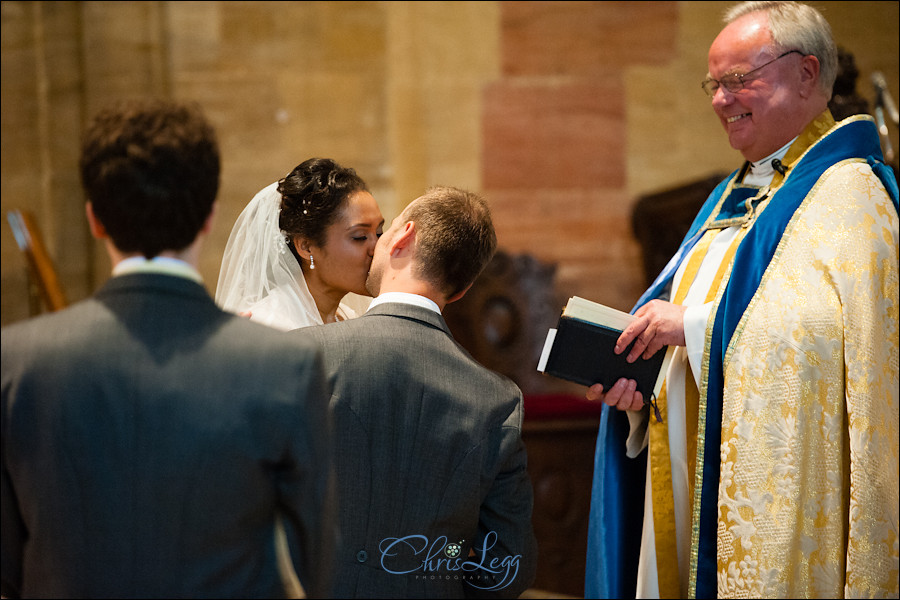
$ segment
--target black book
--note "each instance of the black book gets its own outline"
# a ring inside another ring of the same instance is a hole
[[[648,359],[639,358],[633,364],[626,361],[630,347],[620,354],[614,352],[616,341],[628,324],[636,318],[632,315],[579,297],[572,297],[560,317],[556,328],[549,331],[538,370],[552,376],[587,386],[600,383],[606,391],[620,378],[632,379],[637,382],[637,389],[642,395],[646,404],[658,394],[671,358],[672,348],[665,346]]]

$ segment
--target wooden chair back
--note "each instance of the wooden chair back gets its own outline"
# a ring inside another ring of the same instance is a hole
[[[47,310],[56,311],[65,307],[68,303],[64,292],[59,282],[53,262],[46,249],[39,229],[32,213],[27,210],[14,209],[7,213],[7,218],[17,244],[26,257],[29,269],[30,278],[37,286],[40,298]]]

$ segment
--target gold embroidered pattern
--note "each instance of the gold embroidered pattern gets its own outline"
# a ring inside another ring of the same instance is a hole
[[[898,354],[898,218],[888,198],[865,164],[848,160],[826,172],[792,220],[761,283],[757,296],[765,296],[767,302],[752,302],[738,326],[725,359],[719,504],[718,591],[719,597],[846,597],[898,596],[898,544]]]

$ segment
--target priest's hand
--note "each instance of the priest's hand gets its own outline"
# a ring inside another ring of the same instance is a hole
[[[652,356],[664,346],[685,346],[684,320],[685,306],[659,300],[652,300],[638,309],[635,313],[636,320],[627,326],[617,341],[615,352],[620,355],[634,339],[636,340],[627,357],[627,361],[631,363],[641,356],[646,360]]]
[[[601,401],[611,407],[614,407],[620,410],[630,410],[637,411],[642,409],[644,404],[642,394],[636,390],[636,381],[621,378],[605,393],[601,384],[595,384],[589,387],[585,398],[591,401]]]

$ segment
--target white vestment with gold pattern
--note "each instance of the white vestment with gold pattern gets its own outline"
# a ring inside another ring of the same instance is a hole
[[[715,528],[715,589],[718,597],[897,597],[900,554],[898,547],[899,418],[898,369],[898,215],[896,205],[866,160],[850,159],[835,163],[820,176],[791,217],[750,301],[740,314],[721,361],[721,436],[718,450],[717,521]],[[710,340],[725,286],[745,273],[732,271],[733,252],[758,215],[779,199],[777,192],[810,147],[835,129],[829,113],[824,113],[794,142],[783,161],[790,169],[763,189],[748,221],[706,231],[681,265],[672,285],[673,300],[693,307],[709,306],[701,357],[692,351],[689,331],[687,348],[678,348],[668,373],[662,407],[663,425],[651,420],[647,487],[638,595],[672,597],[697,594],[698,542],[701,517],[699,490],[704,482],[704,452],[697,439],[703,440],[709,388]]]

